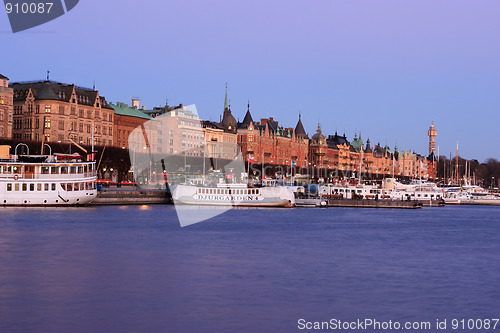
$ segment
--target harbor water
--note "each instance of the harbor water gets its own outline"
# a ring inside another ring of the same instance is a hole
[[[299,322],[323,322],[335,319],[348,322],[368,318],[384,322],[432,322],[433,330],[414,330],[433,333],[436,320],[447,320],[447,328],[439,332],[473,332],[477,330],[451,330],[451,320],[500,318],[500,207],[444,207],[413,210],[333,208],[323,209],[234,209],[204,222],[181,228],[173,206],[152,205],[148,206],[115,206],[68,208],[0,208],[0,332],[304,332],[308,329],[299,329]],[[393,332],[366,328],[362,332]],[[342,330],[346,332],[357,332],[362,330]]]

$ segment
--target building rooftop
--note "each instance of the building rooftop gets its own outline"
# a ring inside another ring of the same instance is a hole
[[[110,106],[114,109],[115,113],[115,114],[120,115],[138,118],[150,120],[153,119],[153,118],[141,111],[135,108],[131,107],[126,104],[121,102],[117,102],[117,104],[110,103]]]
[[[101,107],[103,108],[112,109],[103,96],[99,96],[97,91],[92,89],[54,81],[47,80],[45,81],[36,81],[16,82],[9,84],[14,90],[14,101],[24,101],[28,95],[30,90],[36,100],[53,100],[69,102],[72,96],[73,89],[75,90],[76,98],[76,102],[81,105],[94,106],[97,96],[99,97]]]

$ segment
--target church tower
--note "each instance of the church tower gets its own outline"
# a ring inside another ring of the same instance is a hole
[[[431,155],[435,155],[436,151],[436,140],[437,132],[432,120],[431,126],[430,127],[428,131],[429,141],[429,156]]]

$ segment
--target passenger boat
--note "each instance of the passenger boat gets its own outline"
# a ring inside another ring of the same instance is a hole
[[[405,183],[399,182],[392,178],[386,178],[384,181],[383,193],[388,193],[393,200],[410,200],[425,201],[442,200],[444,197],[442,189],[437,186],[434,182],[423,180],[411,180]]]
[[[200,205],[223,206],[271,207],[293,207],[295,204],[295,198],[292,190],[284,186],[272,187],[250,187],[246,184],[228,184],[222,183],[215,186],[175,185],[172,196],[174,204]]]
[[[97,195],[96,184],[96,167],[94,161],[84,162],[81,155],[77,154],[23,155],[14,155],[2,154],[0,158],[0,205],[7,206],[50,206],[85,205],[94,199]]]

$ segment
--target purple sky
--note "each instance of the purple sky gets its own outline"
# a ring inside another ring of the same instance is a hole
[[[320,121],[324,134],[346,133],[349,139],[361,130],[363,139],[382,144],[427,154],[427,130],[433,118],[438,131],[438,144],[442,155],[454,154],[458,140],[461,156],[482,161],[488,157],[499,158],[500,90],[500,1],[437,0],[317,1],[166,1],[162,0],[136,1],[127,0],[115,1],[81,0],[74,9],[58,19],[28,31],[11,34],[5,10],[0,13],[1,72],[13,81],[43,79],[48,68],[51,72],[51,79],[91,87],[95,79],[97,89],[110,101],[130,102],[130,96],[137,96],[147,108],[168,103],[195,104],[202,118],[218,120],[223,108],[225,80],[228,80],[230,104],[236,118],[243,119],[248,98],[254,120],[271,116],[287,127],[295,127],[300,109],[306,130],[312,135]]]

